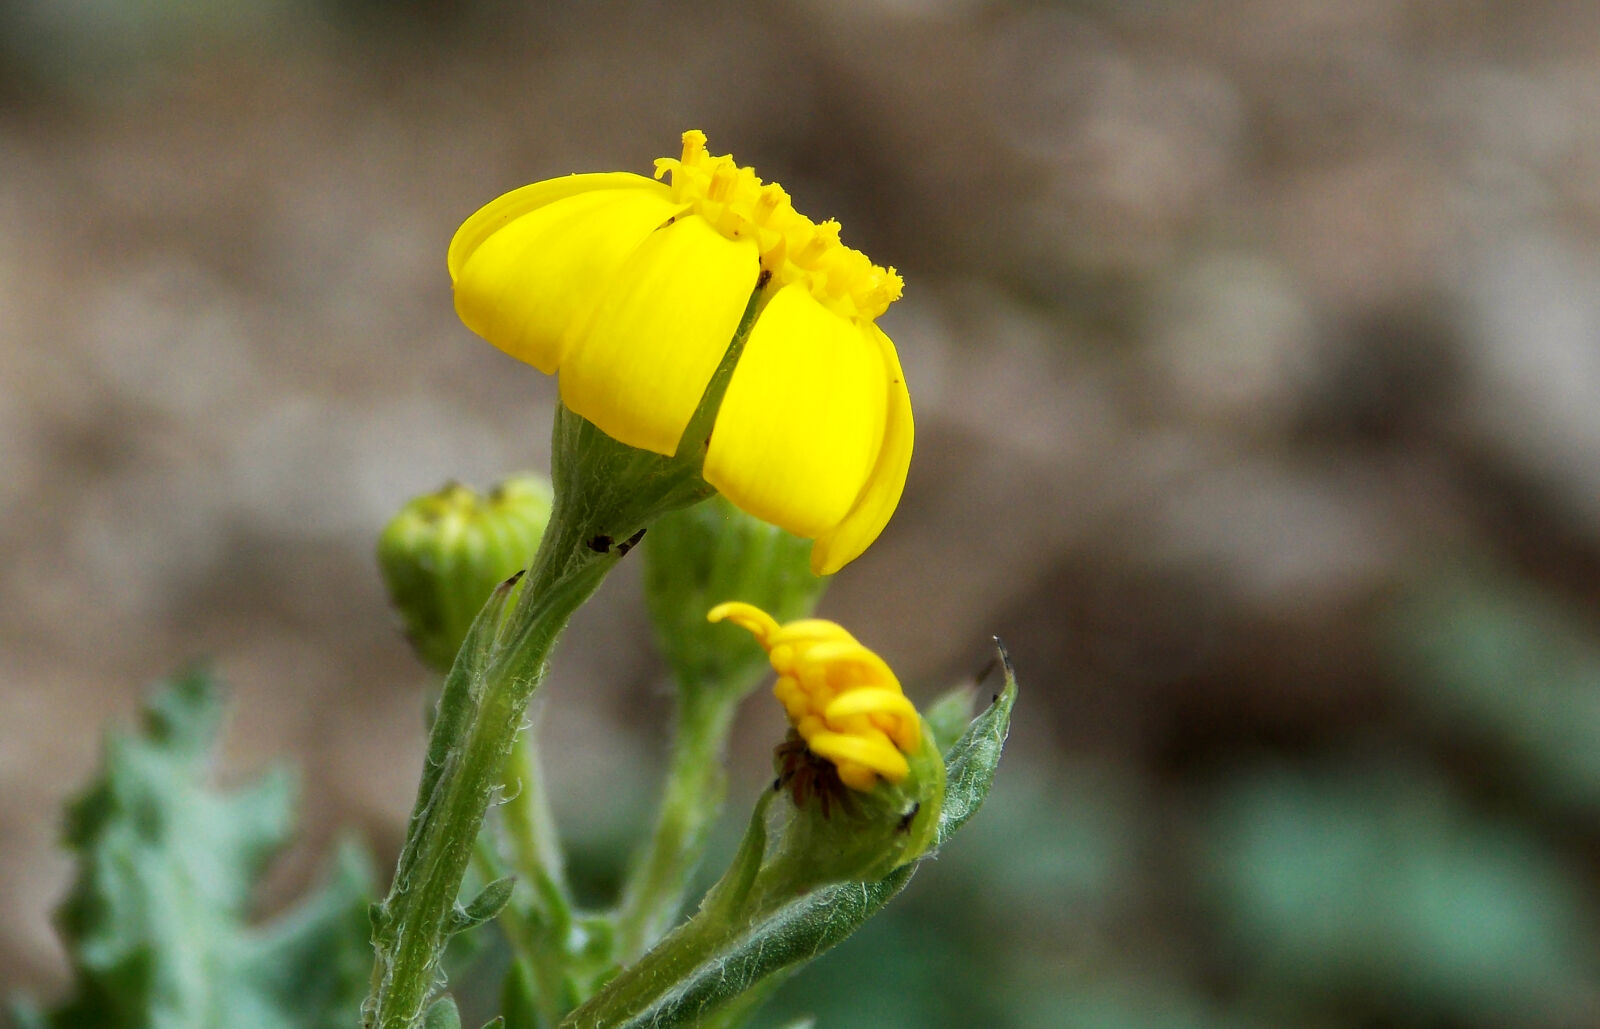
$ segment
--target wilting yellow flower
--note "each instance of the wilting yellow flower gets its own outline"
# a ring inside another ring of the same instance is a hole
[[[918,752],[922,736],[920,717],[887,664],[835,622],[808,618],[780,626],[769,614],[747,603],[729,602],[718,605],[707,614],[710,621],[729,620],[751,632],[766,651],[778,676],[773,695],[782,703],[794,728],[812,752],[834,764],[843,783],[856,790],[870,789],[880,777],[898,784],[910,774],[906,755]]]
[[[452,239],[448,259],[458,313],[468,327],[513,356],[558,376],[562,403],[622,443],[672,456],[755,294],[756,316],[715,420],[704,462],[703,477],[743,510],[813,541],[812,571],[830,574],[860,554],[881,533],[901,495],[912,449],[913,425],[909,397],[893,343],[873,322],[901,292],[900,277],[840,243],[837,222],[816,223],[795,211],[786,192],[725,156],[709,156],[703,132],[684,133],[682,158],[656,161],[656,179],[670,173],[671,185],[631,173],[580,174],[538,182],[503,195],[469,217]]]

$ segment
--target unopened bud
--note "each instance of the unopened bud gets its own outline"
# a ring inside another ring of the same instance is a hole
[[[706,622],[705,611],[730,597],[739,597],[786,621],[806,617],[815,606],[828,580],[810,573],[811,542],[744,513],[719,495],[705,502],[664,515],[653,526],[643,542],[645,594],[658,641],[681,687],[686,690],[715,689],[741,694],[753,687],[764,667],[763,656],[734,631]]]
[[[485,495],[457,482],[409,501],[383,530],[377,545],[379,563],[391,601],[401,617],[407,637],[424,663],[438,672],[448,671],[474,618],[496,586],[529,564],[544,532],[551,510],[551,488],[543,479],[529,474],[507,479]]]

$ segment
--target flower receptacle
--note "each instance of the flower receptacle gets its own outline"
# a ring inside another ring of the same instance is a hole
[[[933,844],[945,792],[945,763],[926,723],[922,724],[922,744],[906,757],[910,772],[898,782],[881,779],[869,789],[857,790],[842,784],[831,762],[815,755],[794,732],[775,752],[777,802],[772,805],[769,855],[761,874],[764,893],[786,899],[830,883],[846,881],[875,881],[926,854]]]

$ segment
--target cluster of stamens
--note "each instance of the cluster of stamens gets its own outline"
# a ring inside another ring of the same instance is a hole
[[[713,156],[706,151],[706,134],[696,129],[684,133],[682,158],[659,158],[655,163],[655,178],[670,174],[674,201],[692,206],[695,212],[728,238],[756,241],[762,265],[777,286],[802,282],[816,299],[843,316],[868,320],[875,319],[901,296],[903,284],[895,269],[875,266],[866,255],[841,243],[837,221],[815,222],[795,210],[786,191],[775,183],[763,183],[752,168],[738,166],[731,155]]]

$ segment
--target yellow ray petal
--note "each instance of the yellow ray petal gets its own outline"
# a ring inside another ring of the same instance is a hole
[[[865,486],[849,512],[837,525],[817,537],[812,550],[811,567],[814,574],[823,575],[832,574],[857,557],[877,538],[893,513],[902,495],[913,447],[914,426],[909,394],[893,343],[876,325],[868,323],[861,326],[861,331],[878,345],[888,379],[885,424],[881,446]]]
[[[871,687],[851,690],[841,694],[829,703],[824,711],[824,718],[830,722],[862,714],[882,714],[905,718],[917,718],[917,712],[910,700],[897,690]]]
[[[863,765],[848,761],[842,761],[835,765],[837,773],[841,782],[850,788],[860,791],[870,790],[876,785],[878,778],[877,774],[871,769]]]
[[[824,731],[813,733],[807,741],[809,749],[837,765],[846,762],[852,762],[867,766],[895,783],[902,780],[909,774],[909,765],[906,759],[882,733],[870,736],[848,735]]]
[[[560,365],[573,325],[590,310],[610,276],[649,234],[680,209],[654,189],[628,188],[586,191],[552,201],[500,223],[463,257],[455,279],[456,310],[467,326],[503,350],[550,375]],[[611,179],[617,176],[572,176],[576,179]]]
[[[705,479],[746,512],[803,536],[816,537],[835,527],[853,506],[879,453],[885,417],[886,373],[878,349],[852,322],[827,309],[798,284],[781,288],[758,318],[730,382],[714,428],[704,470]]]
[[[822,642],[807,648],[796,663],[797,668],[818,667],[827,669],[826,681],[834,690],[867,685],[877,686],[890,685],[899,690],[899,682],[885,661],[874,652],[852,639],[847,642]]]
[[[837,623],[823,619],[808,618],[795,620],[785,624],[766,642],[769,648],[785,644],[813,644],[825,642],[840,642],[853,644],[857,642],[850,633]]]
[[[574,174],[533,183],[505,193],[476,211],[457,229],[448,249],[447,264],[453,282],[457,279],[463,266],[480,245],[497,230],[512,220],[561,199],[590,191],[620,189],[640,189],[668,199],[670,188],[643,176],[625,172]]]
[[[684,216],[648,236],[627,258],[605,284],[587,323],[579,328],[559,371],[562,402],[612,437],[631,446],[671,456],[736,330],[758,276],[758,252],[755,242],[724,238],[699,216]]]
[[[732,601],[716,605],[710,610],[707,616],[708,621],[714,623],[727,619],[750,632],[764,648],[769,648],[772,637],[779,632],[780,626],[772,616],[748,603]]]

